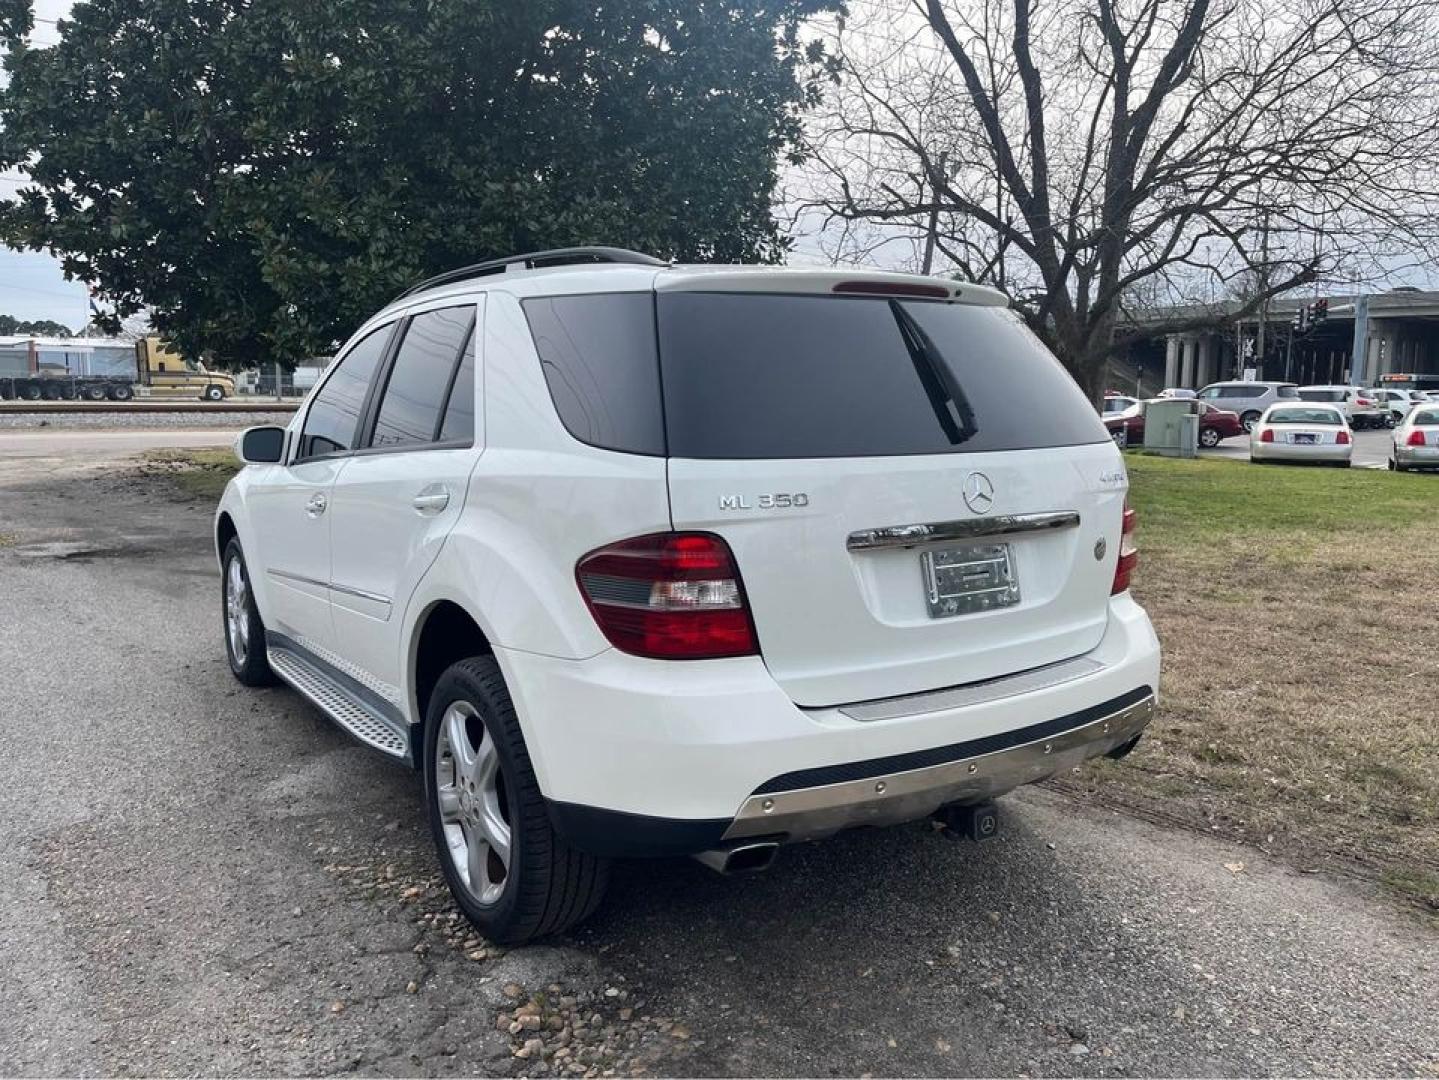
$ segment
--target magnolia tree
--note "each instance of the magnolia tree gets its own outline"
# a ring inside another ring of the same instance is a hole
[[[224,366],[296,360],[326,350],[396,292],[429,274],[512,252],[585,244],[620,245],[689,260],[775,261],[787,246],[771,214],[779,159],[792,150],[823,56],[798,42],[797,29],[829,0],[629,0],[615,5],[571,0],[97,0],[76,3],[57,24],[58,46],[36,49],[25,43],[34,18],[27,0],[0,0],[0,33],[9,85],[0,86],[0,166],[24,169],[29,181],[0,206],[0,242],[56,252],[70,276],[90,283],[100,305],[120,318],[141,310],[178,348]]]
[[[1005,289],[1091,395],[1102,393],[1106,361],[1140,333],[1124,315],[1127,304],[1189,304],[1221,293],[1243,296],[1240,316],[1305,283],[1388,274],[1428,259],[1436,236],[1439,72],[1434,53],[1439,0],[878,0],[854,8],[826,32],[841,63],[840,86],[810,126],[800,214],[820,215],[831,255],[853,259],[905,237],[917,268],[947,270]],[[1200,306],[1156,332],[1210,325],[1219,315]]]

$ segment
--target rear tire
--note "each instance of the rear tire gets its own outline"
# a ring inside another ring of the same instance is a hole
[[[1245,412],[1241,416],[1241,423],[1246,433],[1250,433],[1262,414],[1253,410]]]
[[[561,932],[589,916],[597,907],[608,885],[609,861],[573,849],[552,827],[505,681],[495,660],[489,656],[466,659],[449,667],[438,680],[427,710],[424,744],[425,798],[431,829],[447,884],[463,913],[488,940],[509,945]]]
[[[128,385],[121,384],[112,388],[109,395],[112,400],[123,402],[131,400],[133,396],[133,388]]]
[[[106,388],[102,385],[88,385],[83,388],[83,395],[85,399],[94,402],[104,401],[106,397]]]
[[[237,537],[232,537],[225,549],[222,567],[222,627],[224,631],[227,655],[232,673],[243,685],[255,687],[272,685],[277,681],[267,660],[265,629],[256,604],[241,546]]]
[[[39,385],[31,383],[24,386],[20,389],[19,395],[23,400],[34,401],[42,400],[43,394],[42,388]]]
[[[1198,440],[1200,445],[1206,448],[1213,448],[1217,446],[1222,439],[1215,428],[1200,429]]]

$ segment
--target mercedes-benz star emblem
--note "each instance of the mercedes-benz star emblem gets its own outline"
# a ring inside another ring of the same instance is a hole
[[[990,510],[994,501],[994,487],[988,476],[980,472],[971,472],[964,482],[962,491],[964,500],[969,509],[976,514],[984,514]]]

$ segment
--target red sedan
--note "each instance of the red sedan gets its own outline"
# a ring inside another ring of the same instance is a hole
[[[1223,439],[1246,434],[1238,414],[1216,408],[1204,402],[1194,402],[1200,411],[1198,440],[1201,446],[1211,448],[1218,445]],[[1120,414],[1104,418],[1103,422],[1114,437],[1123,428],[1129,445],[1141,445],[1144,438],[1144,407],[1148,402],[1141,402]]]

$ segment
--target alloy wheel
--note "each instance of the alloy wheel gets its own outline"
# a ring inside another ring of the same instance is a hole
[[[458,877],[475,901],[489,906],[499,901],[508,878],[512,856],[512,838],[503,774],[495,742],[472,704],[457,700],[445,711],[436,743],[436,787],[440,814],[448,853]]]
[[[248,649],[251,630],[250,625],[248,599],[248,582],[241,559],[235,557],[230,560],[226,576],[225,602],[226,626],[231,653],[236,664],[242,668],[248,658]]]

